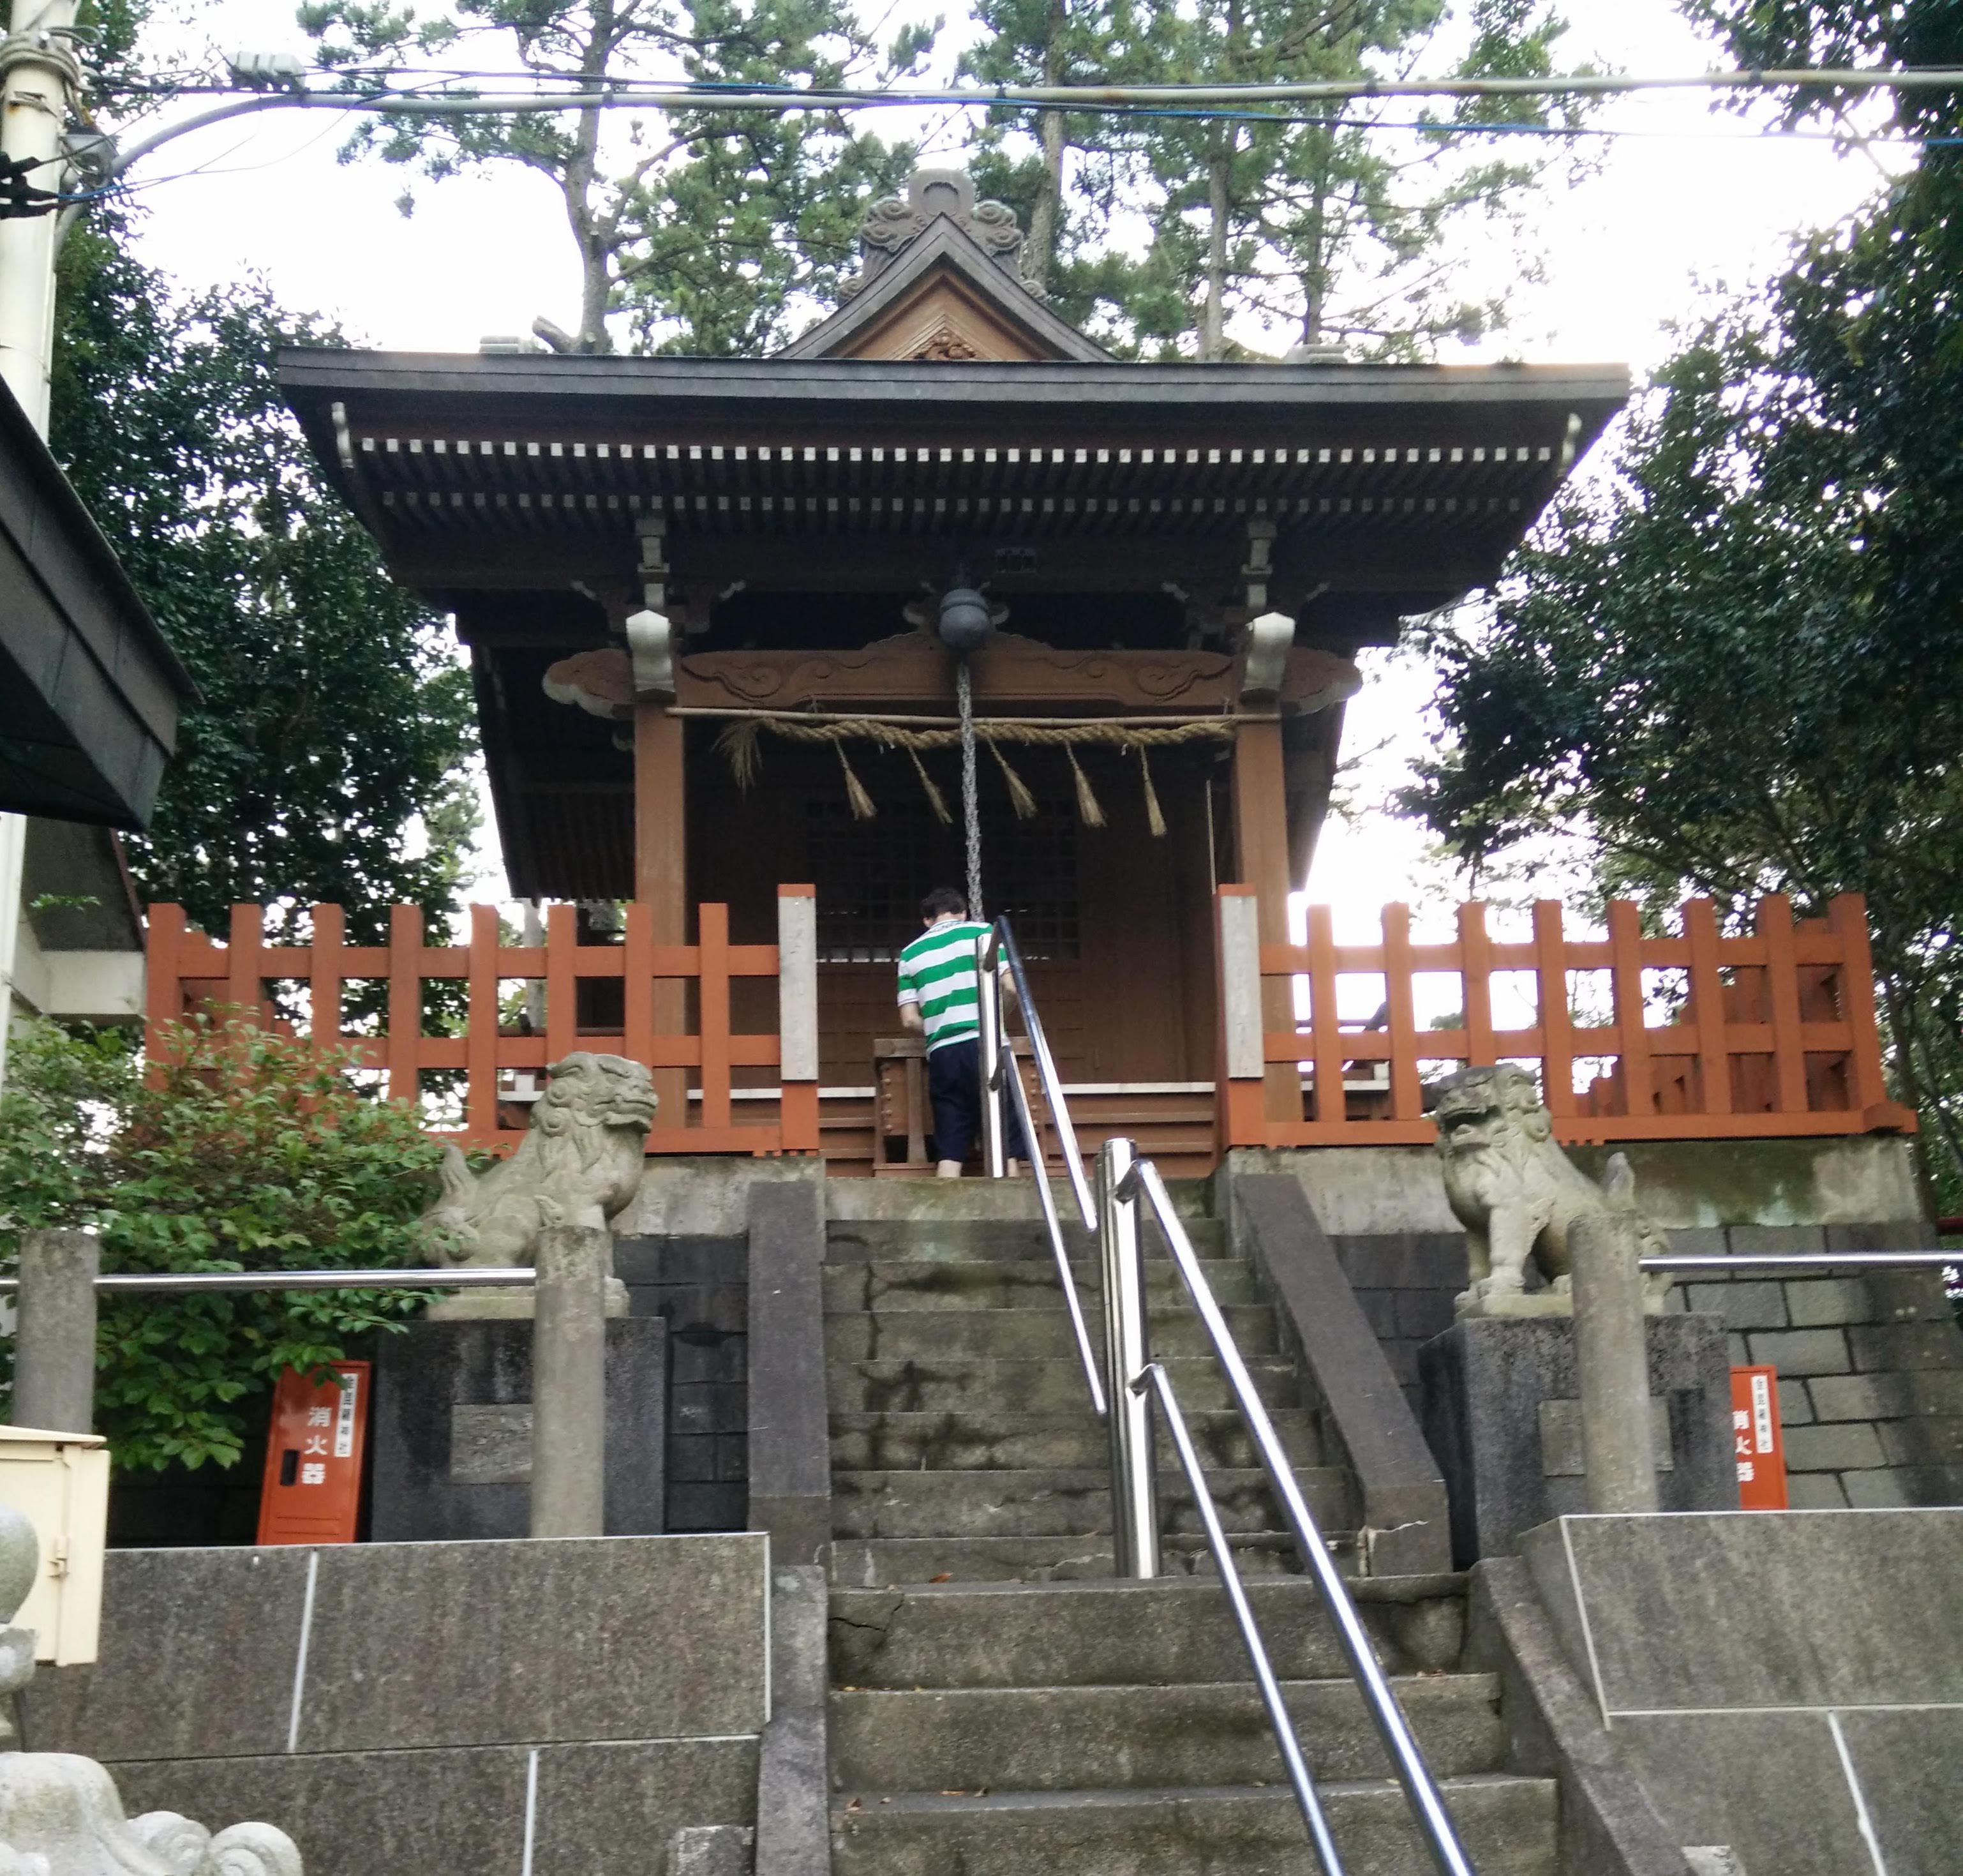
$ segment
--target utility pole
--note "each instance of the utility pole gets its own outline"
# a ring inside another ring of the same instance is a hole
[[[0,44],[0,157],[32,188],[53,191],[59,181],[62,135],[82,75],[71,42],[76,0],[13,0],[8,36]],[[46,213],[0,218],[0,376],[40,434],[47,434],[55,284],[56,216]],[[0,1086],[4,1085],[21,919],[27,819],[17,814],[0,814]]]

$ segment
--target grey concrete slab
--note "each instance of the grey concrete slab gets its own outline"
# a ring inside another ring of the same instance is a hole
[[[1814,1512],[1567,1518],[1528,1534],[1523,1550],[1573,1657],[1595,1681],[1609,1711],[1944,1703],[1963,1699],[1963,1628],[1933,1616],[1963,1598],[1963,1510],[1924,1509],[1897,1512]],[[1834,1612],[1833,1619],[1795,1619],[1806,1611]]]
[[[1963,1760],[1963,1708],[1944,1710],[1853,1711],[1835,1714],[1875,1831],[1887,1876],[1953,1876],[1963,1858],[1963,1780],[1957,1772]]]
[[[532,1748],[522,1746],[125,1762],[111,1765],[129,1812],[169,1808],[202,1820],[250,1817],[277,1822],[300,1846],[309,1876],[373,1876],[378,1870],[454,1874],[518,1871],[525,1868],[528,1813],[533,1876],[651,1876],[677,1829],[686,1825],[754,1823],[757,1756],[754,1739],[614,1743],[537,1747],[535,1787]]]
[[[1796,1329],[1865,1323],[1875,1320],[1878,1306],[1866,1280],[1859,1278],[1822,1278],[1793,1280],[1783,1285],[1792,1326]],[[1737,1325],[1749,1327],[1783,1326],[1771,1323]]]
[[[555,1740],[641,1738],[756,1732],[764,1722],[764,1539],[751,1535],[111,1553],[105,1585],[102,1659],[90,1669],[43,1669],[27,1693],[30,1738],[35,1749],[77,1752],[108,1762],[434,1747]],[[309,1569],[315,1583],[303,1669],[299,1647]]]
[[[1683,1843],[1731,1845],[1749,1876],[1878,1876],[1862,1838],[1855,1805],[1824,1712],[1695,1714],[1615,1720],[1612,1735]]]
[[[1963,1334],[1953,1322],[1924,1321],[1853,1327],[1846,1331],[1855,1371],[1863,1372],[1889,1370],[1952,1370],[1963,1365]]]
[[[1853,1468],[1879,1467],[1887,1463],[1887,1457],[1874,1425],[1863,1421],[1840,1424],[1786,1429],[1784,1440],[1786,1464],[1789,1471],[1839,1471]]]
[[[354,1546],[322,1551],[298,1743],[303,1752],[545,1740],[626,1739],[757,1732],[765,1720],[766,1543],[757,1535],[696,1535],[656,1539],[575,1540],[431,1546]]]
[[[830,1876],[828,1719],[822,1706],[786,1711],[773,1720],[763,1736],[757,1792],[755,1876]]]
[[[101,1759],[263,1753],[284,1749],[306,1598],[309,1551],[285,1548],[110,1551],[105,1560],[101,1659],[89,1666],[41,1667],[23,1694],[30,1749],[78,1752]]]
[[[1715,1316],[1730,1330],[1785,1329],[1790,1323],[1785,1287],[1775,1279],[1699,1281],[1684,1285],[1690,1310]],[[1851,1320],[1836,1316],[1833,1320]]]

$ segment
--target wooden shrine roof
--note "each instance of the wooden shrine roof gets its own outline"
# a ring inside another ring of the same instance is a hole
[[[328,471],[379,538],[396,576],[428,592],[552,586],[610,570],[631,579],[638,518],[665,513],[682,573],[690,536],[1177,537],[1242,535],[1247,518],[1273,518],[1285,562],[1291,542],[1375,585],[1366,563],[1394,569],[1403,611],[1438,603],[1487,579],[1628,393],[1621,366],[1228,364],[456,355],[293,350],[281,358],[282,386]]]

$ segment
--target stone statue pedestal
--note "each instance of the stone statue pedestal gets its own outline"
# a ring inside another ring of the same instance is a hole
[[[1517,1554],[1521,1534],[1554,1518],[1588,1511],[1572,1316],[1464,1319],[1419,1350],[1422,1426],[1449,1489],[1455,1567],[1466,1568],[1482,1557]],[[1648,1377],[1660,1506],[1665,1512],[1737,1509],[1738,1500],[1731,1429],[1729,1360],[1723,1325],[1717,1317],[1673,1313],[1646,1318]]]
[[[379,1336],[376,1374],[372,1537],[376,1541],[520,1538],[530,1534],[533,1326],[529,1290],[525,1315],[415,1322],[405,1334]],[[614,1316],[606,1323],[605,1534],[656,1535],[664,1531],[668,1323],[663,1316]]]

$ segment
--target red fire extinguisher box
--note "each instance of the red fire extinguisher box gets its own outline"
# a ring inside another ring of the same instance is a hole
[[[275,1388],[258,1537],[260,1545],[350,1543],[356,1540],[365,1456],[371,1365],[349,1361],[318,1373],[321,1379],[288,1369]]]
[[[1788,1509],[1788,1498],[1776,1369],[1768,1365],[1738,1366],[1731,1369],[1734,1439],[1741,1509]]]

